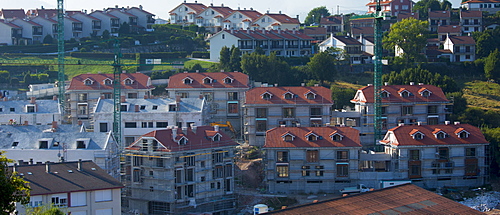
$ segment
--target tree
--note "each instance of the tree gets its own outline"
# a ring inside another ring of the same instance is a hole
[[[430,8],[431,11],[441,10],[445,10],[441,7],[443,6],[446,7],[449,5],[446,3],[441,3],[437,0],[421,0],[417,2],[416,2],[414,6],[413,7],[413,11],[419,13],[419,16],[421,20],[427,20],[428,16],[428,12]],[[444,1],[448,2],[446,0]]]
[[[445,92],[455,92],[459,90],[458,86],[454,80],[448,76],[444,75],[444,76],[438,73],[432,73],[425,69],[418,67],[416,68],[411,68],[405,69],[400,72],[393,71],[389,74],[383,75],[382,79],[385,82],[396,85],[401,85],[408,84],[411,82],[416,82],[434,85],[441,88]]]
[[[123,22],[119,29],[118,30],[118,31],[121,37],[122,36],[128,34],[132,33],[131,32],[131,29],[129,24],[127,22]]]
[[[229,63],[229,69],[231,69],[227,72],[237,71],[241,71],[241,53],[239,48],[232,46],[230,53],[231,52]]]
[[[332,56],[333,56],[336,61],[348,61],[350,58],[349,54],[347,54],[346,50],[341,48],[330,47],[324,52],[326,52]]]
[[[295,74],[291,74],[291,71],[295,72],[299,70],[292,70],[288,64],[284,61],[277,57],[274,52],[268,56],[259,54],[256,52],[248,54],[243,54],[241,62],[241,66],[243,73],[247,74],[255,80],[272,84],[287,85],[292,85],[297,77],[301,77]]]
[[[225,46],[221,49],[220,53],[219,62],[219,69],[221,70],[225,70],[225,71],[229,69],[230,67],[230,59],[231,53],[229,48]]]
[[[196,71],[203,72],[204,70],[202,66],[198,63],[194,64],[190,69],[190,71]]]
[[[0,214],[9,214],[15,210],[15,203],[18,202],[22,204],[28,204],[30,199],[29,197],[30,189],[27,182],[22,179],[16,172],[12,172],[8,167],[8,163],[12,163],[14,161],[9,159],[5,156],[3,151],[0,151],[0,190],[3,192],[0,196]]]
[[[54,41],[53,37],[49,34],[45,36],[43,40],[43,43],[46,44],[52,44]]]
[[[332,99],[334,102],[334,107],[340,109],[346,107],[344,106],[349,106],[353,104],[350,101],[356,93],[357,90],[355,89],[349,88],[345,88],[333,86],[331,86],[332,95]]]
[[[499,80],[500,78],[500,61],[499,63],[500,58],[500,54],[498,49],[496,49],[492,52],[491,52],[485,60],[484,67],[485,74],[486,78],[494,80]]]
[[[26,215],[65,215],[66,213],[60,208],[52,204],[50,205],[44,205],[36,207],[27,207],[26,210]]]
[[[335,63],[335,58],[331,55],[326,52],[322,52],[315,54],[307,64],[309,70],[309,74],[310,74],[312,79],[324,80],[333,81],[336,74]]]
[[[9,83],[10,81],[10,73],[8,71],[4,70],[0,70],[0,83]]]
[[[383,45],[385,49],[391,50],[395,50],[396,47],[403,51],[402,57],[408,62],[414,62],[425,57],[421,54],[427,43],[428,21],[422,21],[412,18],[408,18],[396,23],[391,26],[390,31],[383,39]]]
[[[307,25],[309,25],[314,23],[319,24],[322,17],[326,17],[331,15],[326,6],[322,6],[314,8],[308,13],[308,14],[304,22]]]
[[[31,84],[32,84],[32,78],[30,73],[27,73],[24,77],[23,81],[24,79],[24,84],[28,85]]]
[[[109,39],[110,37],[110,32],[108,30],[104,30],[101,37],[103,38],[101,39]]]

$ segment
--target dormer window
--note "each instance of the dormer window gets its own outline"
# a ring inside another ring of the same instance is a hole
[[[112,80],[108,78],[104,80],[104,84],[107,85],[111,85],[112,84]]]
[[[266,92],[261,95],[263,99],[269,100],[270,98],[271,100],[272,94],[268,92]]]
[[[292,99],[294,95],[293,93],[289,92],[288,92],[284,94],[284,98],[287,99]]]
[[[125,85],[129,85],[133,84],[133,80],[129,79],[131,78],[126,78],[124,81]]]
[[[334,134],[333,134],[330,136],[333,142],[334,141],[341,141],[343,138],[343,136],[337,133],[336,133]]]
[[[221,134],[217,133],[218,134],[215,134],[212,138],[213,141],[220,141],[221,139]]]
[[[36,112],[35,105],[27,105],[26,108],[26,112],[28,113],[32,113]]]
[[[447,135],[443,132],[438,132],[440,133],[436,133],[435,136],[437,139],[442,139],[446,138]]]
[[[178,144],[181,145],[186,145],[187,141],[187,138],[183,137],[182,136],[180,140],[179,138]]]
[[[94,82],[90,79],[85,79],[84,82],[85,85],[92,85],[93,83]]]
[[[190,78],[188,77],[183,79],[184,84],[192,84],[192,81],[194,81]]]
[[[314,141],[318,140],[318,138],[319,136],[311,132],[307,135],[306,134],[306,139],[309,141]]]
[[[408,91],[404,91],[400,93],[401,97],[406,98],[410,96],[408,95],[410,95]]]
[[[211,84],[212,83],[212,79],[208,77],[207,77],[203,79],[203,83],[206,84]]]
[[[421,96],[424,97],[428,97],[430,96],[432,92],[429,90],[425,88],[423,88],[418,91]]]
[[[227,77],[224,79],[224,83],[227,84],[231,84],[233,81],[233,79],[229,77]]]
[[[295,136],[288,132],[282,136],[283,140],[287,142],[290,142],[294,140]]]
[[[316,94],[310,91],[305,94],[306,98],[310,100],[314,100],[316,96]]]
[[[415,133],[413,136],[413,137],[415,140],[419,140],[423,139],[424,135],[421,133]]]
[[[463,129],[464,128],[459,128],[459,130],[458,128],[456,132],[455,130],[455,133],[459,138],[464,139],[468,138],[470,133]]]
[[[388,98],[389,97],[389,93],[386,91],[382,91],[380,95],[381,95],[381,98]]]

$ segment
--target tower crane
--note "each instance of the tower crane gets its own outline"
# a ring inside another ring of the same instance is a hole
[[[380,2],[382,0],[376,0],[376,10],[374,14],[375,21],[374,36],[374,49],[375,47],[374,55],[375,53],[374,60],[374,113],[374,146],[382,137],[382,101],[381,97],[382,67],[382,61],[381,63],[382,55],[382,21],[384,17],[382,13]]]

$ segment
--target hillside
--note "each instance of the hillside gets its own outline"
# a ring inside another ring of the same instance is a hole
[[[463,87],[464,98],[466,98],[467,102],[470,107],[476,107],[484,109],[491,109],[500,110],[500,86],[498,83],[494,83],[476,80],[470,82],[466,82],[464,88]]]

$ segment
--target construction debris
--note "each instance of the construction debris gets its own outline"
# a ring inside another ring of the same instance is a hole
[[[465,199],[466,200],[459,202],[462,204],[482,212],[487,212],[496,208],[497,205],[500,204],[500,192],[493,191],[489,191],[491,192],[478,193],[476,197]]]

